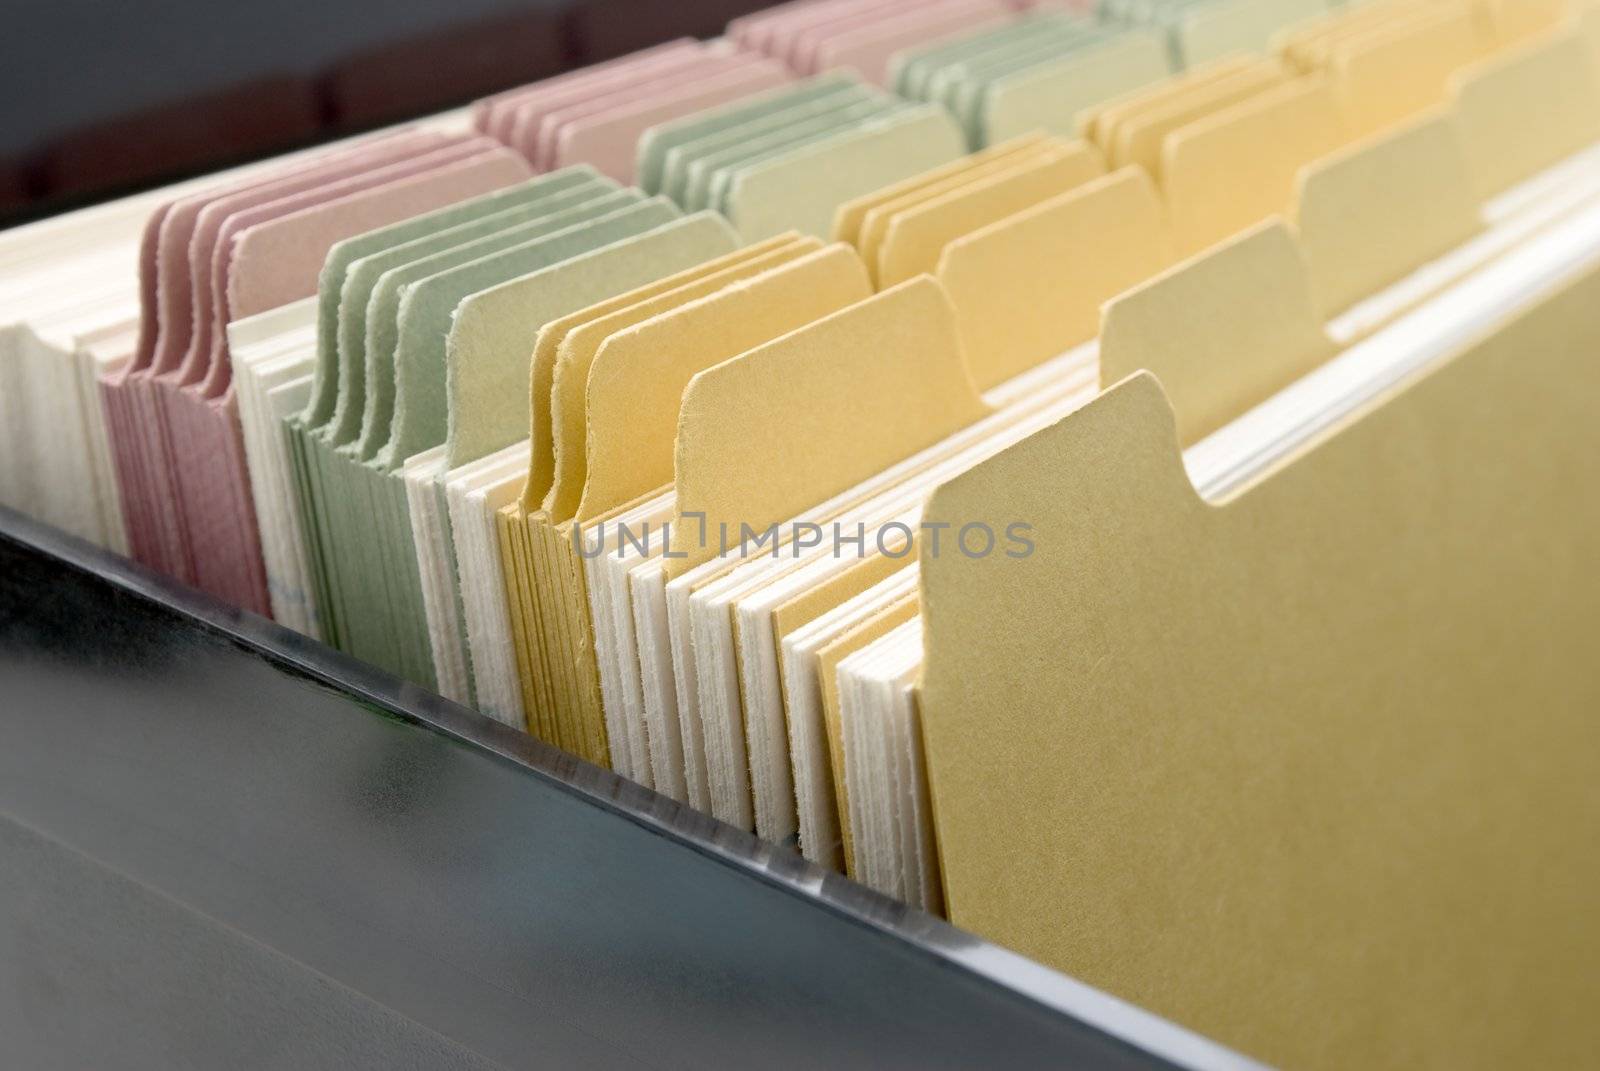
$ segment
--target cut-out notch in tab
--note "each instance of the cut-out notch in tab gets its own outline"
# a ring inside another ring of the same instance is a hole
[[[950,301],[938,283],[925,275],[880,293],[695,376],[684,393],[676,440],[674,529],[715,533],[725,524],[735,545],[745,525],[759,534],[881,472],[987,414],[964,365]],[[669,579],[712,557],[717,550],[714,537],[667,564]]]
[[[1325,361],[1334,353],[1334,344],[1320,326],[1303,257],[1285,223],[1275,218],[1109,302],[1103,314],[1100,350],[1101,384],[1115,383],[1144,368],[1156,374],[1177,412],[1179,439],[1185,445],[1194,443]]]

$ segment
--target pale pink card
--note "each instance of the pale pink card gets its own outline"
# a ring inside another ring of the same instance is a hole
[[[851,69],[873,85],[887,84],[890,62],[897,53],[955,36],[973,33],[996,26],[1015,17],[1015,12],[1005,0],[952,0],[952,2],[930,4],[916,13],[882,21],[857,31],[835,35],[818,43],[807,69],[813,73],[833,69]]]
[[[317,198],[288,198],[282,215],[262,219],[266,205],[243,214],[251,221],[229,243],[224,275],[217,283],[228,318],[247,316],[315,293],[322,262],[334,242],[357,234],[523,180],[530,175],[526,162],[510,150],[484,137],[460,144],[474,149],[451,157],[437,151],[418,158],[414,167],[394,164],[373,172],[373,181],[333,183]],[[264,614],[270,608],[231,381],[231,364],[225,348],[225,322],[214,332],[213,354],[205,378],[188,388],[163,396],[170,427],[182,446],[174,451],[177,490],[199,588]]]
[[[675,40],[598,64],[563,73],[550,78],[516,87],[476,101],[472,107],[473,123],[478,130],[508,144],[516,105],[531,95],[585,86],[594,81],[674,53],[697,52],[704,46],[691,38],[680,38]]]
[[[638,139],[650,126],[712,108],[791,82],[795,76],[783,65],[773,60],[756,60],[717,75],[687,82],[661,92],[569,123],[560,133],[554,159],[555,167],[584,162],[625,184],[634,182]]]

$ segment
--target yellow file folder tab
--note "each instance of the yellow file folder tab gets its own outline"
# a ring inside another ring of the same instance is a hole
[[[876,283],[879,257],[891,223],[902,213],[991,178],[1045,158],[1060,156],[1065,144],[1055,138],[1041,138],[1004,153],[991,156],[986,152],[967,157],[962,167],[936,179],[928,178],[946,169],[938,169],[923,176],[909,189],[890,196],[888,190],[870,195],[857,203],[870,204],[862,213],[854,242]]]
[[[1271,49],[1300,71],[1308,72],[1320,69],[1327,49],[1339,41],[1419,15],[1424,16],[1445,6],[1465,6],[1464,0],[1374,0],[1370,2],[1334,8],[1323,18],[1313,19],[1281,31],[1274,37]]]
[[[1191,254],[1284,210],[1290,200],[1299,168],[1347,144],[1350,135],[1329,82],[1310,76],[1266,91],[1169,134],[1164,144],[1162,170],[1164,190],[1180,250]]]
[[[956,240],[945,247],[936,272],[954,307],[962,349],[978,389],[986,391],[1097,336],[1102,304],[1170,267],[1175,258],[1171,232],[1150,178],[1140,169],[1127,168],[1056,196]]]
[[[1152,376],[1136,375],[1073,415],[938,489],[927,512],[933,522],[1023,517],[1036,527],[1036,553],[1022,560],[922,556],[925,665],[919,710],[951,921],[1275,1066],[1318,1069],[1583,1067],[1600,1047],[1592,997],[1600,955],[1600,855],[1579,849],[1600,840],[1593,757],[1600,752],[1600,681],[1592,655],[1599,630],[1600,436],[1592,401],[1600,392],[1600,270],[1591,258],[1582,270],[1440,363],[1366,403],[1218,505],[1200,499],[1184,468],[1171,406]]]
[[[1498,193],[1577,150],[1600,140],[1600,76],[1588,34],[1571,29],[1558,34],[1529,41],[1458,72],[1453,79],[1453,94],[1466,149],[1483,197]]]
[[[1283,83],[1288,75],[1281,64],[1272,60],[1264,60],[1192,88],[1185,93],[1169,95],[1159,106],[1148,107],[1119,120],[1109,133],[1110,146],[1108,158],[1113,168],[1134,164],[1144,168],[1153,177],[1161,179],[1161,152],[1166,136],[1172,132],[1209,115],[1245,101],[1260,93]]]
[[[684,393],[676,443],[674,529],[701,524],[711,532],[748,525],[758,531],[782,523],[982,417],[987,411],[974,389],[960,352],[950,301],[932,278],[918,278],[886,291],[696,376]],[[666,566],[669,580],[717,555],[715,546],[690,546]]]
[[[685,391],[696,375],[775,339],[807,330],[810,324],[866,299],[872,292],[859,258],[846,245],[834,244],[783,267],[612,336],[601,347],[589,372],[586,482],[574,515],[580,520],[591,520],[673,480],[675,444]],[[775,425],[772,437],[781,439],[783,423]]]
[[[1438,9],[1394,23],[1382,24],[1335,45],[1321,61],[1323,70],[1333,79],[1349,126],[1357,134],[1380,130],[1447,100],[1451,75],[1489,53],[1495,43],[1483,31],[1473,11],[1465,6],[1443,5]]]
[[[1031,152],[1046,141],[1045,134],[1033,132],[990,147],[861,195],[843,203],[836,209],[831,233],[833,239],[859,247],[861,230],[870,211],[903,198],[914,198],[925,190],[936,188],[949,181],[958,181],[971,170],[993,164],[1013,155]]]
[[[1060,63],[1025,70],[995,83],[987,91],[981,119],[984,144],[992,144],[1038,128],[1060,136],[1076,133],[1081,112],[1169,75],[1172,69],[1165,43],[1157,32],[1135,30],[1076,54]]]
[[[550,407],[554,442],[554,478],[542,507],[558,519],[571,516],[577,508],[586,476],[586,437],[588,430],[586,399],[590,372],[600,352],[617,333],[790,262],[823,248],[820,239],[798,237],[784,245],[627,306],[596,317],[567,331],[558,346]]]
[[[1162,107],[1172,99],[1182,96],[1216,80],[1231,76],[1260,62],[1258,57],[1246,54],[1240,54],[1219,59],[1161,79],[1078,112],[1076,123],[1077,133],[1095,144],[1109,157],[1116,130],[1120,123],[1151,109]]]
[[[1303,169],[1290,216],[1305,257],[1321,320],[1326,320],[1404,277],[1408,272],[1464,243],[1482,229],[1481,209],[1457,123],[1446,112],[1438,111],[1365,140]]]
[[[964,186],[943,193],[895,213],[889,218],[876,257],[875,281],[880,288],[891,287],[914,276],[935,271],[941,251],[951,241],[975,229],[1005,217],[1104,174],[1104,165],[1097,150],[1082,140],[1054,145],[1003,169],[982,176]]]
[[[525,509],[539,509],[554,479],[554,446],[550,404],[559,345],[575,327],[704,278],[759,260],[796,243],[800,238],[794,231],[745,247],[641,287],[630,289],[608,300],[587,306],[548,323],[539,330],[533,351],[529,398],[531,438],[530,472],[521,497]]]
[[[674,437],[685,387],[697,373],[867,297],[872,290],[857,255],[839,243],[817,250],[815,238],[792,241],[763,257],[782,261],[747,277],[724,279],[714,292],[697,295],[697,283],[645,301],[634,310],[654,313],[631,324],[625,309],[588,321],[612,330],[602,341],[582,340],[587,357],[586,388],[581,396],[570,386],[550,398],[555,426],[563,431],[556,441],[555,482],[546,508],[509,516],[502,551],[508,555],[508,591],[529,708],[558,740],[590,757],[615,755],[613,715],[602,703],[585,574],[577,554],[573,524],[601,520],[672,480]],[[573,434],[580,428],[583,457],[581,464],[560,455],[579,443]],[[577,354],[569,348],[567,373],[582,372]]]
[[[1328,0],[1219,0],[1215,2],[1195,5],[1181,17],[1175,29],[1176,49],[1186,65],[1200,64],[1240,50],[1263,51],[1276,33],[1327,12]]]
[[[1302,256],[1286,226],[1279,220],[1255,228],[1109,302],[1101,328],[1100,371],[1102,386],[1113,384],[1142,369],[1155,373],[1177,410],[1178,440],[1186,445],[1200,439],[1325,361],[1335,350],[1320,324]]]

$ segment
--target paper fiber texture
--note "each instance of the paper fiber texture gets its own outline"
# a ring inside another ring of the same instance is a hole
[[[1164,143],[1162,166],[1163,187],[1181,252],[1194,253],[1287,208],[1300,167],[1347,144],[1350,136],[1330,86],[1318,79],[1300,79],[1266,91],[1171,133]]]
[[[877,253],[876,284],[887,288],[914,276],[934,271],[944,246],[964,234],[1102,175],[1105,169],[1097,151],[1086,143],[1078,141],[1051,148],[1001,171],[897,213],[888,222],[882,244]]]
[[[876,278],[881,253],[892,224],[903,214],[955,193],[977,186],[983,182],[1050,157],[1058,157],[1066,146],[1057,139],[1040,138],[1021,145],[1016,142],[1005,143],[1016,148],[1001,152],[999,147],[966,157],[946,167],[939,168],[841,206],[835,214],[835,232],[854,233],[853,241]]]
[[[714,131],[673,147],[666,152],[661,189],[684,206],[709,206],[718,194],[725,197],[728,179],[719,173],[792,149],[807,140],[818,140],[868,116],[891,111],[898,101],[880,91],[855,82],[840,81],[823,93],[810,92],[784,108],[721,126]]]
[[[347,626],[340,631],[347,649],[413,680],[432,684],[434,667],[418,564],[404,482],[397,474],[408,458],[445,442],[447,430],[446,393],[446,335],[459,303],[482,289],[532,273],[667,222],[678,213],[660,199],[634,203],[416,280],[399,294],[393,420],[385,441],[379,424],[363,431],[367,443],[384,442],[364,465],[355,456],[324,456],[326,466],[317,522],[328,526],[322,537],[331,583],[329,616]],[[516,394],[525,399],[525,372],[517,374]]]
[[[792,232],[701,261],[675,274],[667,275],[639,287],[585,305],[568,314],[547,321],[538,333],[533,350],[529,405],[530,437],[530,462],[520,501],[531,512],[543,508],[556,478],[556,434],[554,414],[557,366],[569,335],[671,294],[673,306],[692,300],[686,287],[709,285],[719,288],[734,279],[765,270],[821,246],[815,239],[802,239]],[[567,386],[586,395],[579,405],[586,405],[587,369],[580,380]]]
[[[1284,224],[1276,220],[1249,231],[1108,302],[1101,329],[1100,366],[1102,387],[1112,385],[1142,369],[1154,372],[1176,407],[1179,440],[1186,445],[1197,441],[1297,379],[1333,355],[1334,344],[1321,328],[1302,255]]]
[[[264,612],[270,607],[258,529],[227,356],[225,327],[228,317],[246,316],[314,293],[317,267],[332,243],[356,231],[386,223],[514,182],[528,173],[524,162],[484,139],[460,143],[461,156],[432,165],[428,155],[360,179],[337,182],[230,215],[221,227],[209,277],[213,292],[209,340],[198,332],[180,376],[186,385],[181,392],[168,392],[163,398],[176,488],[196,585],[231,602]],[[370,181],[387,172],[396,174],[391,181]]]
[[[634,203],[638,197],[618,190],[614,184],[582,169],[545,176],[496,212],[382,249],[378,235],[354,240],[366,255],[351,263],[342,284],[330,274],[323,280],[330,300],[337,294],[337,325],[330,353],[328,336],[319,329],[318,371],[320,396],[285,429],[295,456],[296,487],[301,498],[314,585],[323,624],[331,641],[349,650],[346,628],[359,628],[366,622],[346,614],[334,585],[344,558],[369,541],[340,536],[352,497],[341,488],[350,463],[372,461],[390,438],[395,390],[394,358],[399,342],[398,318],[401,289],[433,274],[570,223],[599,215],[607,204]],[[358,512],[353,515],[359,532],[368,530],[371,520]]]
[[[317,280],[331,244],[341,238],[364,233],[382,226],[527,177],[527,165],[507,149],[495,149],[395,184],[381,197],[354,196],[305,209],[243,231],[237,239],[229,285],[229,308],[232,318],[240,318],[307,296],[306,279]],[[468,175],[483,175],[477,181]]]
[[[612,346],[612,337],[705,297],[820,248],[818,239],[796,239],[764,254],[708,274],[572,329],[558,347],[550,408],[555,462],[551,486],[542,506],[556,519],[570,518],[576,510],[587,479],[586,441],[589,433],[587,405],[591,371],[598,360],[600,351]],[[617,429],[624,435],[631,435],[636,428]],[[645,375],[642,368],[635,375]]]
[[[674,437],[687,387],[698,373],[717,365],[741,363],[747,350],[810,323],[871,293],[859,259],[846,247],[835,245],[782,265],[619,332],[602,345],[589,372],[587,454],[590,465],[579,515],[582,519],[606,497],[625,493],[621,480],[649,480],[653,471],[672,476]],[[609,723],[619,712],[602,709],[585,574],[577,555],[569,518],[541,512],[525,515],[515,527],[509,573],[519,576],[527,593],[515,609],[524,663],[537,668],[538,688],[524,689],[531,720],[550,738],[597,762],[616,758],[627,736]],[[612,480],[606,459],[621,452],[626,464]]]
[[[365,393],[357,452],[364,461],[375,458],[392,436],[401,333],[400,312],[401,299],[426,280],[511,251],[641,203],[638,191],[618,189],[608,180],[597,180],[497,215],[490,227],[463,241],[457,234],[445,235],[382,256],[373,269],[382,269],[363,304],[363,291],[353,288],[349,307],[342,304],[341,316],[365,317],[365,328],[362,332]],[[349,376],[340,399],[350,410],[358,380]],[[413,342],[425,344],[431,340],[424,338]]]
[[[945,184],[959,185],[967,173],[977,168],[996,165],[1009,156],[1033,152],[1046,140],[1043,134],[1030,134],[951,161],[843,202],[836,210],[831,233],[834,240],[847,242],[859,247],[861,243],[861,230],[869,214],[901,202],[914,203],[932,189],[944,188]]]
[[[1552,38],[1537,39],[1456,73],[1453,83],[1455,105],[1468,154],[1482,197],[1497,193],[1600,138],[1600,78],[1592,45],[1579,33],[1563,33]]]
[[[1172,73],[1166,50],[1159,36],[1136,30],[1056,63],[1028,70],[995,83],[986,94],[981,120],[982,144],[992,144],[1035,129],[1063,135],[1075,134],[1078,114],[1084,109]]]
[[[405,470],[414,544],[420,566],[434,662],[442,689],[447,683],[461,694],[472,694],[471,670],[466,650],[466,586],[481,576],[458,568],[458,561],[478,560],[461,555],[455,519],[469,512],[449,508],[446,484],[462,484],[461,496],[475,490],[462,482],[481,477],[485,463],[501,458],[503,452],[485,446],[497,432],[490,414],[452,391],[449,426],[456,432],[451,441],[408,462]],[[666,276],[726,253],[734,247],[734,237],[725,222],[708,214],[679,220],[533,273],[519,314],[526,324],[560,316],[595,299],[603,299],[631,283]],[[517,489],[528,470],[529,444],[521,448]],[[518,432],[509,438],[526,440],[529,412],[524,403]],[[481,643],[509,643],[509,635],[483,635]],[[497,595],[502,583],[497,563],[492,577]],[[480,634],[495,623],[487,617],[480,617]],[[457,351],[454,358],[470,360],[474,357]],[[526,384],[526,371],[518,377]]]
[[[1600,431],[1591,408],[1600,384],[1600,272],[1593,268],[1485,338],[1346,421],[1219,506],[1202,502],[1185,475],[1169,404],[1152,378],[1139,375],[1053,427],[940,488],[928,508],[935,521],[1024,516],[1035,526],[1037,553],[1023,560],[922,559],[926,661],[920,709],[951,921],[1275,1066],[1315,1069],[1578,1067],[1600,1047],[1593,1005],[1600,923],[1591,907],[1600,857],[1574,848],[1600,837],[1592,760],[1600,746],[1600,681],[1592,657],[1600,616],[1595,558],[1600,551]]]
[[[726,523],[736,534],[746,525],[758,532],[794,517],[987,414],[962,360],[949,301],[935,281],[919,277],[697,375],[684,393],[676,446],[674,528],[681,532],[701,514],[707,531],[716,532]],[[716,555],[716,545],[710,540],[666,564],[669,579]],[[796,456],[809,459],[805,466],[790,463]]]
[[[364,354],[364,299],[362,316],[348,316],[342,330],[361,333],[353,337],[341,337],[341,308],[349,275],[358,261],[413,243],[425,241],[433,234],[471,225],[486,217],[581,183],[592,175],[579,168],[538,177],[483,196],[474,198],[339,242],[329,251],[319,275],[317,346],[318,358],[330,362],[326,367],[318,365],[309,420],[319,424],[332,417],[343,371],[337,362],[341,351],[347,349]]]
[[[1174,43],[1179,57],[1186,67],[1204,63],[1238,51],[1264,52],[1273,38],[1285,28],[1326,13],[1332,5],[1329,0],[1221,0],[1217,2],[1192,5],[1178,20],[1174,30]]]
[[[393,428],[389,442],[379,456],[393,464],[445,440],[447,429],[447,337],[456,319],[457,306],[474,294],[521,278],[575,256],[663,224],[679,216],[676,208],[662,198],[629,206],[420,281],[403,293],[399,308],[399,344],[395,357],[396,387]],[[515,399],[524,396],[523,383],[532,336],[518,365],[485,370],[487,377],[499,382]]]
[[[847,200],[951,160],[963,153],[962,136],[951,119],[940,110],[926,107],[912,107],[824,142],[811,145],[742,172],[732,181],[727,214],[747,242],[792,229],[822,237],[830,233],[835,209]]]
[[[264,203],[358,173],[363,167],[380,168],[415,153],[440,148],[446,142],[435,136],[408,135],[384,139],[357,150],[329,154],[278,173],[188,193],[150,213],[141,246],[140,336],[132,359],[101,383],[130,548],[135,559],[179,580],[192,580],[193,568],[172,470],[173,461],[155,384],[172,381],[195,382],[198,374],[184,375],[185,364],[197,364],[200,351],[209,354],[209,330],[213,322],[211,266],[219,229],[231,210]]]
[[[674,479],[674,439],[679,433],[684,392],[696,375],[796,331],[804,332],[809,324],[870,297],[872,290],[860,261],[849,248],[837,244],[810,253],[759,276],[618,333],[603,343],[590,369],[587,397],[586,483],[575,516],[590,520]],[[779,424],[768,430],[769,438],[782,439],[786,425]]]
[[[738,242],[725,222],[707,212],[675,220],[664,210],[669,203],[657,197],[650,202],[654,225],[637,228],[621,242],[590,241],[558,267],[554,264],[473,295],[460,304],[447,341],[448,363],[449,455],[452,468],[528,435],[529,392],[548,398],[551,368],[534,368],[532,360],[539,331],[546,323],[586,305],[730,251]]]
[[[738,131],[729,131],[722,148],[710,150],[686,163],[683,189],[684,203],[693,208],[714,208],[727,214],[732,188],[739,175],[766,162],[780,160],[818,144],[828,144],[860,126],[884,120],[909,108],[904,102],[871,90],[837,103],[836,107],[814,111],[807,109],[803,115],[785,113],[783,123],[765,133],[743,138]]]
[[[962,349],[978,389],[988,390],[1099,335],[1102,304],[1170,267],[1175,259],[1172,237],[1150,178],[1138,169],[1128,168],[1061,194],[947,244],[936,272],[953,305]]]
[[[1281,83],[1287,74],[1277,63],[1263,61],[1223,77],[1215,78],[1180,95],[1173,95],[1163,103],[1122,118],[1108,128],[1109,160],[1112,166],[1139,165],[1153,177],[1160,179],[1163,147],[1168,134],[1208,115],[1244,101],[1258,93]],[[1108,126],[1113,120],[1103,120],[1102,127]]]
[[[842,72],[836,72],[746,97],[728,104],[651,126],[639,137],[635,172],[638,185],[648,193],[670,192],[664,184],[668,155],[729,128],[734,128],[780,115],[787,110],[823,101],[857,86],[856,81]]]
[[[1481,208],[1458,128],[1448,115],[1434,113],[1352,146],[1302,169],[1290,217],[1305,258],[1322,319],[1327,319],[1394,282],[1422,264],[1465,242],[1482,229]]]

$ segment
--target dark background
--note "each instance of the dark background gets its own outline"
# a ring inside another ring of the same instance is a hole
[[[456,106],[483,95],[683,35],[711,38],[738,14],[769,5],[772,0],[0,0],[0,226],[273,153]]]

